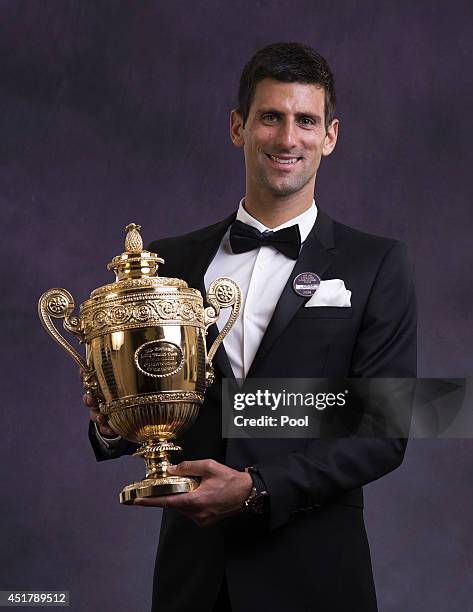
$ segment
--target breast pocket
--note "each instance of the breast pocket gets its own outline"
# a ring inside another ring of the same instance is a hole
[[[322,307],[314,306],[312,307],[301,307],[294,316],[294,318],[323,319],[349,319],[353,318],[353,307],[336,307],[324,306]]]

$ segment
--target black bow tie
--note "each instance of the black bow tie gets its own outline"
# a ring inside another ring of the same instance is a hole
[[[299,228],[298,224],[273,232],[268,230],[262,233],[255,228],[242,222],[237,220],[232,225],[230,231],[230,243],[233,253],[242,253],[264,246],[271,246],[290,258],[296,260],[298,257],[301,245],[301,240]]]

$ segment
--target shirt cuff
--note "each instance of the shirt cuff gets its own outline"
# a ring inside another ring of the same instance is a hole
[[[99,441],[107,448],[111,448],[115,447],[118,443],[122,441],[123,437],[119,436],[112,438],[107,438],[101,435],[96,422],[94,422],[94,426],[96,435]]]

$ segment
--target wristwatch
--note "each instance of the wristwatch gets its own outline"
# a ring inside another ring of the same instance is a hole
[[[263,515],[269,510],[269,495],[266,489],[263,481],[257,469],[257,468],[250,466],[244,469],[249,473],[254,483],[249,496],[244,503],[245,509],[248,513],[256,515]]]

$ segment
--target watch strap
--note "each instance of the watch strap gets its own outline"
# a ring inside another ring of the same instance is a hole
[[[244,502],[245,508],[250,514],[259,515],[265,514],[269,508],[269,495],[263,480],[256,467],[251,466],[245,469],[250,475],[253,482],[253,486],[249,496]]]

